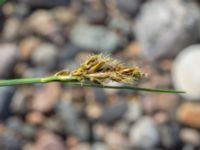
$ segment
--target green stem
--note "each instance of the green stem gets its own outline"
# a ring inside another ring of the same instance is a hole
[[[103,85],[91,83],[84,82],[80,82],[78,78],[79,77],[71,77],[71,76],[64,78],[62,78],[58,76],[48,76],[50,77],[34,78],[17,79],[5,80],[0,80],[0,86],[12,86],[28,84],[45,83],[53,82],[57,82],[66,83],[66,84],[71,86],[76,85],[74,86],[91,87],[102,88],[119,89],[132,90],[137,91],[154,92],[171,93],[186,93],[183,91],[179,91],[167,89],[160,89],[146,88],[136,87],[128,85],[116,86]]]
[[[32,78],[18,79],[4,80],[0,80],[0,86],[13,86],[18,85],[31,84],[42,83],[57,82],[63,82],[63,80],[66,82],[73,82],[77,81],[77,78],[75,77],[71,77],[63,79],[62,79],[57,76],[50,76],[48,77],[36,78]]]
[[[42,83],[46,83],[50,82],[59,81],[58,77],[54,76],[49,76],[51,77],[36,78],[32,78],[18,79],[4,80],[0,80],[0,86],[11,86],[20,85],[29,84]]]
[[[102,88],[117,89],[121,89],[132,90],[137,91],[152,92],[167,93],[186,93],[183,91],[179,91],[167,89],[162,89],[146,88],[136,87],[127,85],[117,86],[102,85],[89,83],[85,83],[71,82],[72,83],[67,83],[67,85],[73,85],[78,86],[91,87]]]

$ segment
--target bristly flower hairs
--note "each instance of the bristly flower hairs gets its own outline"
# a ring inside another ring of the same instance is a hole
[[[104,56],[101,54],[97,55],[92,55],[87,58],[78,68],[72,71],[64,70],[60,71],[55,74],[51,76],[38,78],[30,78],[16,79],[4,80],[0,80],[0,86],[12,86],[28,84],[42,83],[57,82],[64,83],[70,86],[91,87],[101,88],[122,89],[138,91],[154,92],[175,93],[186,93],[183,91],[179,91],[168,89],[160,89],[148,88],[144,88],[133,86],[136,82],[136,81],[140,81],[142,79],[147,77],[147,75],[143,72],[142,72],[140,68],[136,67],[127,67],[120,62],[107,56]],[[107,83],[111,81],[113,81],[123,84],[118,86],[112,86]]]

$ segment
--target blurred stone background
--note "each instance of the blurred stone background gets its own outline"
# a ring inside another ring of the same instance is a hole
[[[150,75],[147,80],[139,82],[139,86],[157,88],[167,88],[187,91],[184,95],[158,93],[150,93],[119,90],[112,90],[89,88],[75,88],[55,83],[40,85],[41,84],[11,87],[0,87],[0,150],[7,150],[125,150],[200,150],[200,43],[200,2],[196,0],[9,0],[0,9],[0,78],[4,79],[47,76],[65,68],[72,69],[76,68],[88,55],[102,53],[118,59],[128,65],[137,65]]]

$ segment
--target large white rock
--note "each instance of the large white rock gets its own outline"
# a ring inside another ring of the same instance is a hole
[[[185,48],[177,57],[174,62],[173,68],[172,70],[172,74],[174,85],[176,89],[186,91],[186,94],[183,94],[183,96],[189,99],[194,100],[200,100],[200,45],[192,45],[192,46]]]
[[[194,1],[176,0],[149,0],[141,7],[141,11],[137,17],[133,28],[134,32],[136,38],[140,44],[141,48],[141,55],[145,58],[153,61],[158,58],[175,56],[177,53],[185,47],[190,45],[198,40],[199,35],[197,31],[199,27],[200,17],[200,10],[198,6]]]

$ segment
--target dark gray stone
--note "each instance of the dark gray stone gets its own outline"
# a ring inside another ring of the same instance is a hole
[[[133,15],[136,14],[136,13],[139,9],[141,5],[144,0],[115,0],[116,3],[119,9],[124,12],[132,15],[133,13]]]
[[[5,20],[5,16],[2,11],[1,9],[0,12],[0,21],[1,19],[0,26],[0,34],[2,30],[4,25]]]
[[[16,62],[17,61],[18,51],[16,45],[9,43],[7,44],[0,44],[0,78],[4,78],[9,76],[10,74],[10,72],[12,68]]]
[[[14,89],[11,87],[0,87],[0,120],[6,120],[9,116],[10,118],[11,113],[10,106],[12,100],[13,92],[14,94]]]
[[[84,140],[88,139],[89,135],[89,129],[88,124],[84,121],[80,120],[78,116],[78,112],[75,107],[74,107],[72,103],[71,103],[66,100],[63,100],[58,103],[56,111],[58,116],[60,117],[64,124],[64,129],[66,133],[72,135],[76,136],[82,140]]]
[[[179,129],[180,129],[178,125],[179,124],[173,123],[172,123],[168,125],[161,125],[158,127],[159,135],[160,133],[160,138],[161,146],[162,144],[164,148],[167,149],[180,149],[181,144],[179,136]]]
[[[67,65],[71,62],[69,61],[73,61],[73,64],[77,64],[76,63],[74,60],[74,58],[80,50],[78,47],[71,43],[67,43],[63,48],[61,52],[59,54],[59,61],[58,59],[59,63],[59,68],[61,69],[65,69],[65,68],[69,66]],[[73,68],[67,68],[70,69],[76,69],[72,67]],[[75,67],[78,67],[79,63],[78,65]]]
[[[87,17],[87,19],[88,19],[90,23],[101,24],[105,23],[107,15],[107,14],[106,10],[102,8],[96,9],[89,7],[86,6],[86,8],[84,8],[84,13]]]
[[[123,118],[128,109],[127,103],[123,101],[119,101],[117,102],[116,102],[110,106],[109,106],[106,108],[105,109],[101,117],[100,116],[100,120],[102,120],[104,122],[108,123],[112,123],[122,118],[122,116]]]
[[[9,129],[16,133],[17,134],[27,138],[33,138],[35,133],[35,128],[33,126],[26,124],[20,120],[20,119],[16,117],[11,117],[13,118],[9,118],[6,122],[6,124],[8,128]]]
[[[20,0],[18,1],[24,2],[30,5],[30,6],[37,7],[53,7],[58,6],[69,5],[71,1],[72,0]]]
[[[115,33],[116,32],[111,31],[103,26],[96,25],[92,25],[81,23],[80,23],[74,27],[71,33],[71,34],[70,38],[73,43],[79,47],[86,50],[91,50],[95,52],[111,53],[111,52],[115,51],[120,44],[122,44],[122,41],[120,36]]]
[[[108,98],[107,99],[107,95],[103,89],[98,88],[94,88],[94,91],[93,89],[97,102],[98,102],[102,104],[105,104]]]
[[[1,133],[0,138],[0,149],[3,150],[21,150],[26,141],[20,137],[15,135],[14,133],[6,131],[3,135]]]

